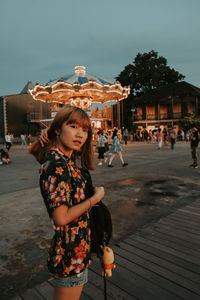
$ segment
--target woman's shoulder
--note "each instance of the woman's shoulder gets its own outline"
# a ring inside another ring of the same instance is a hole
[[[53,168],[56,168],[58,166],[64,165],[65,163],[61,156],[56,150],[52,149],[50,149],[47,153],[47,155],[46,155],[44,160],[42,164],[42,168],[43,167],[45,171],[47,171]]]
[[[52,163],[56,163],[62,160],[62,158],[60,154],[60,153],[53,149],[50,149],[47,153],[46,158],[45,156],[45,161],[47,161],[47,160],[51,162]]]

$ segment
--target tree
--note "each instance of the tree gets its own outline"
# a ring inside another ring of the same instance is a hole
[[[186,131],[192,128],[193,127],[200,128],[200,119],[196,117],[194,113],[190,112],[183,118],[183,119],[180,123],[181,127]]]
[[[135,58],[132,64],[127,65],[124,69],[116,78],[123,85],[121,86],[126,86],[130,85],[132,94],[137,96],[149,93],[153,90],[168,84],[177,82],[185,78],[185,76],[179,73],[172,68],[168,67],[166,58],[159,56],[158,58],[158,53],[153,50],[148,53],[143,53],[145,54],[138,53]]]

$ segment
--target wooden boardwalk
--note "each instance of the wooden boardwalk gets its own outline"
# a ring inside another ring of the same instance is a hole
[[[175,212],[157,222],[148,225],[113,247],[115,254],[115,263],[117,267],[113,272],[113,276],[107,280],[107,290],[108,300],[130,300],[138,299],[145,300],[174,300],[178,299],[193,300],[200,300],[200,207],[200,200],[199,200],[179,209]],[[85,288],[80,300],[103,300],[103,280],[100,274],[100,263],[95,258],[89,272],[89,281]],[[52,299],[52,287],[49,282],[45,282],[40,285],[28,290],[14,299],[17,300],[37,300]]]

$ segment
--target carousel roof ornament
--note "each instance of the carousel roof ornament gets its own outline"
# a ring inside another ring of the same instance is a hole
[[[50,80],[44,87],[37,82],[34,88],[29,90],[32,97],[36,100],[38,100],[51,103],[52,102],[65,104],[70,103],[74,105],[78,105],[78,102],[87,101],[87,106],[91,103],[103,103],[113,101],[117,102],[125,98],[127,98],[130,92],[130,87],[122,87],[120,82],[113,83],[99,77],[93,76],[89,74],[86,74],[85,67],[83,66],[75,66],[75,74],[60,78],[56,80]]]

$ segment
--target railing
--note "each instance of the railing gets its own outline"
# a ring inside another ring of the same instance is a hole
[[[31,113],[27,114],[27,120],[28,122],[39,121],[41,118],[41,114],[38,112],[33,112],[35,113]]]

